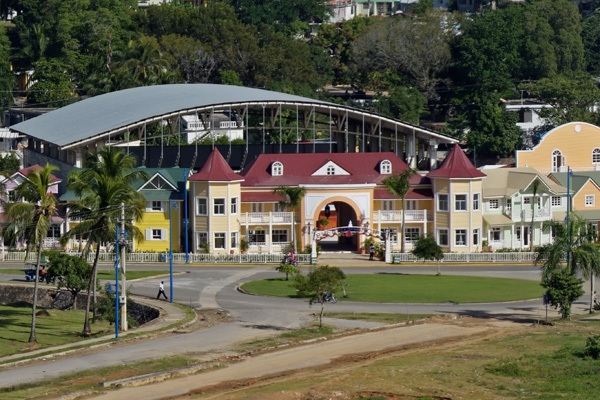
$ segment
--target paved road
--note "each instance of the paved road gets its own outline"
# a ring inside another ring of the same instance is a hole
[[[234,266],[193,266],[177,265],[174,269],[178,274],[174,275],[175,301],[196,308],[219,308],[229,311],[233,317],[233,321],[202,330],[111,349],[99,353],[85,355],[62,360],[53,360],[23,367],[16,366],[0,373],[0,388],[37,379],[55,377],[72,372],[192,351],[198,353],[223,353],[233,345],[299,327],[310,321],[315,310],[309,308],[308,301],[244,295],[235,289],[242,282],[270,277],[280,276],[272,266],[262,267]],[[392,304],[338,303],[332,306],[337,311],[405,313],[412,314],[445,313],[502,317],[507,319],[542,318],[544,311],[540,300],[502,304]],[[441,273],[450,274],[479,275],[539,280],[539,273],[535,267],[517,265],[513,266],[494,265],[490,266],[444,266]],[[343,267],[347,273],[435,273],[435,267],[387,266],[370,266],[366,267]],[[156,296],[159,281],[164,280],[168,284],[168,276],[132,282],[130,288],[132,293],[144,296]],[[166,269],[164,264],[151,265],[130,265],[129,269]],[[575,312],[584,312],[587,300],[584,296],[575,306]]]

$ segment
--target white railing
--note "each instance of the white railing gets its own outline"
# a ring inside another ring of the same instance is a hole
[[[542,208],[540,209],[536,209],[534,213],[535,217],[534,219],[538,220],[550,220],[552,217],[552,211],[546,208]],[[532,214],[532,210],[530,209],[522,209],[521,214],[522,220],[531,220]]]
[[[536,260],[537,253],[533,252],[486,252],[482,253],[444,253],[444,256],[441,262],[463,262],[467,263],[488,262],[496,263],[505,262],[523,262],[532,263]],[[405,263],[410,262],[437,263],[437,261],[431,261],[418,258],[411,253],[392,253],[392,260],[395,262]]]
[[[385,222],[402,222],[402,210],[392,210],[386,211],[380,210],[374,213],[374,223]],[[427,218],[427,214],[426,210],[405,210],[405,222],[425,222]]]
[[[266,224],[270,223],[279,224],[287,224],[292,223],[292,212],[264,212],[262,213],[241,213],[240,220],[241,224]]]

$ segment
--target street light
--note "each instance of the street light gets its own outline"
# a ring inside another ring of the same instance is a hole
[[[169,297],[170,303],[173,303],[173,257],[172,234],[172,209],[178,209],[177,204],[171,199],[169,199],[169,242],[170,252],[169,256],[170,264],[170,295]]]

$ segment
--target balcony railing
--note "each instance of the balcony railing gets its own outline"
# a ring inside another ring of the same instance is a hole
[[[385,222],[402,222],[402,210],[395,210],[383,211],[381,210],[374,213],[374,223]],[[405,222],[426,222],[428,219],[427,210],[405,210]]]
[[[550,220],[552,217],[552,211],[546,208],[542,208],[540,209],[536,209],[534,212],[534,219],[538,221],[543,220]],[[525,210],[521,210],[521,218],[528,221],[531,220],[532,216],[532,210],[530,209],[523,209]]]
[[[241,214],[240,219],[241,224],[255,225],[272,223],[275,224],[292,224],[292,212],[270,212],[262,213],[245,213]]]

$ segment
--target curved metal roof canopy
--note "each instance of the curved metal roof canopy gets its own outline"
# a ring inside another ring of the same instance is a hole
[[[245,87],[213,84],[173,84],[139,87],[109,93],[86,99],[25,121],[10,127],[13,131],[59,146],[62,150],[104,137],[134,129],[144,124],[176,116],[213,108],[217,109],[229,107],[248,106],[286,105],[325,112],[345,113],[372,120],[378,120],[383,124],[399,127],[403,130],[409,129],[417,134],[446,143],[457,143],[456,139],[437,132],[372,113],[367,111],[289,94]]]

